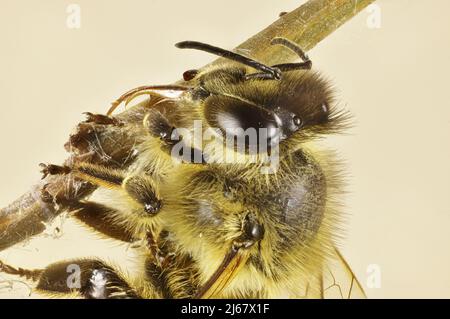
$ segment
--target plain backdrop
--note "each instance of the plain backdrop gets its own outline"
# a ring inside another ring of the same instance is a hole
[[[345,256],[365,286],[369,265],[375,265],[381,270],[381,288],[366,288],[368,296],[373,298],[388,297],[450,297],[450,205],[449,201],[450,169],[450,112],[448,75],[450,70],[450,2],[445,0],[378,0],[381,13],[381,28],[370,28],[367,21],[370,14],[365,10],[309,52],[314,66],[335,83],[339,103],[354,113],[356,125],[349,135],[330,138],[327,142],[346,159],[350,191],[345,197],[346,211],[349,215],[346,238],[341,245]],[[173,46],[176,42],[189,39],[199,40],[231,49],[275,20],[279,12],[293,10],[302,0],[192,1],[132,0],[128,1],[78,0],[81,11],[81,29],[71,29],[66,26],[68,0],[29,1],[17,0],[0,0],[0,99],[1,115],[0,128],[1,166],[0,206],[4,206],[29,189],[40,177],[38,162],[60,163],[66,156],[63,146],[71,130],[82,118],[81,113],[87,111],[103,113],[114,99],[126,90],[139,85],[169,83],[180,78],[183,71],[204,65],[215,57],[199,52],[180,51]],[[0,253],[0,259],[22,266],[39,267],[69,256],[102,256],[124,265],[131,260],[126,246],[88,234],[70,220],[63,220],[63,236],[55,240],[50,233],[35,240]],[[25,286],[17,283],[12,291],[0,288],[0,297],[24,296]]]

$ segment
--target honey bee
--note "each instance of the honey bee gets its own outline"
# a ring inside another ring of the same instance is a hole
[[[319,73],[311,69],[313,63],[300,47],[285,38],[274,38],[271,44],[284,46],[298,55],[302,62],[269,66],[237,53],[195,41],[186,41],[175,44],[179,48],[205,51],[223,57],[223,63],[200,70],[189,70],[183,73],[184,83],[179,85],[144,86],[129,91],[114,102],[106,115],[87,113],[87,121],[103,125],[112,125],[139,132],[136,159],[126,171],[87,162],[77,162],[67,165],[41,164],[44,176],[66,174],[100,187],[106,192],[106,201],[82,200],[65,203],[71,215],[96,232],[126,242],[143,242],[139,271],[132,277],[98,259],[67,260],[50,265],[44,269],[27,270],[0,263],[0,271],[26,277],[36,282],[36,289],[43,293],[60,296],[66,295],[91,298],[319,298],[337,284],[332,271],[326,272],[332,259],[350,280],[347,297],[363,293],[361,286],[335,247],[341,221],[339,210],[339,196],[342,191],[341,168],[334,152],[320,149],[316,142],[320,137],[343,131],[349,124],[349,114],[336,108],[331,86]],[[141,95],[149,95],[150,101],[142,125],[132,126],[122,123],[113,114],[118,105],[129,102]],[[80,285],[76,287],[67,284],[67,268],[76,264],[80,271]],[[331,273],[333,283],[327,285],[324,281]]]

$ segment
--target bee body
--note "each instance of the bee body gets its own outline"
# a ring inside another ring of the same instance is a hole
[[[140,261],[141,271],[135,280],[125,278],[124,282],[133,282],[134,292],[143,298],[262,298],[323,296],[322,273],[327,260],[333,253],[340,223],[338,196],[342,187],[339,165],[333,153],[321,151],[314,145],[317,137],[341,131],[347,126],[347,114],[335,110],[331,87],[317,72],[310,70],[311,62],[303,51],[287,40],[276,38],[273,43],[283,45],[296,52],[303,61],[299,63],[281,64],[270,67],[232,52],[197,42],[181,42],[177,47],[199,49],[219,55],[233,61],[199,71],[191,70],[184,73],[185,82],[176,98],[162,94],[149,87],[132,90],[115,104],[142,94],[149,94],[151,98],[147,114],[138,130],[143,131],[136,147],[136,161],[125,171],[117,172],[86,163],[79,163],[70,168],[51,165],[44,167],[44,174],[71,174],[95,184],[112,188],[115,193],[108,202],[115,207],[107,212],[92,204],[101,220],[129,234],[130,239],[145,242]],[[84,211],[84,222],[99,230],[99,225],[83,206],[75,205],[73,211]]]

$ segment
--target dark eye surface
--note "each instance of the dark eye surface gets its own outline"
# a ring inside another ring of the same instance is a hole
[[[267,111],[248,104],[233,104],[235,105],[230,105],[225,109],[220,110],[217,114],[217,123],[219,127],[223,129],[228,133],[238,135],[241,130],[246,130],[252,128],[256,130],[266,128],[269,132],[277,128],[277,123],[274,115]]]
[[[233,98],[221,96],[214,96],[207,99],[205,103],[205,116],[208,122],[211,127],[220,129],[226,138],[239,138],[248,137],[247,145],[259,145],[261,139],[266,140],[269,142],[277,137],[279,133],[279,129],[281,122],[277,115],[271,111]]]

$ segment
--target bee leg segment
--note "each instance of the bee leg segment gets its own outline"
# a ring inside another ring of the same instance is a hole
[[[123,126],[123,123],[119,120],[118,119],[111,116],[99,114],[94,114],[90,112],[84,112],[86,113],[82,113],[87,116],[86,117],[85,123],[93,123],[101,125],[108,125]]]
[[[136,97],[141,95],[148,94],[153,101],[150,102],[154,105],[159,102],[165,98],[161,95],[160,95],[155,92],[162,91],[179,91],[181,92],[186,91],[190,88],[186,87],[177,85],[155,85],[151,86],[141,86],[128,91],[125,93],[112,103],[107,113],[109,117],[123,101],[127,104]]]
[[[160,246],[157,239],[156,239],[154,234],[150,231],[146,234],[147,246],[151,253],[154,259],[156,265],[162,269],[165,269],[168,264],[170,264],[171,261],[174,255],[174,253],[169,252],[165,250],[161,247]]]
[[[156,186],[149,177],[135,175],[127,177],[125,172],[119,170],[115,170],[92,164],[84,163],[78,163],[72,168],[72,172],[75,176],[97,185],[113,189],[123,189],[133,200],[142,205],[145,212],[150,215],[154,215],[158,213],[162,205],[162,204],[156,191]]]
[[[264,227],[258,222],[253,214],[249,213],[246,217],[242,229],[242,234],[232,242],[231,248],[224,258],[222,262],[218,268],[205,284],[199,289],[195,297],[204,299],[209,298],[216,298],[223,291],[239,272],[239,271],[246,263],[250,255],[250,248],[263,239],[264,235]]]
[[[49,175],[65,175],[70,173],[71,172],[71,168],[67,166],[61,166],[52,164],[48,164],[40,163],[39,165],[41,168],[41,173],[43,174],[42,179],[46,178]]]
[[[147,114],[144,119],[144,125],[147,129],[150,135],[155,138],[159,138],[164,144],[162,148],[165,152],[183,162],[188,163],[204,164],[206,161],[203,152],[200,150],[186,145],[182,148],[180,153],[172,152],[172,148],[183,139],[183,136],[174,136],[174,132],[176,129],[162,113],[152,108]]]
[[[144,118],[144,125],[147,129],[150,135],[154,137],[154,138],[158,138],[166,144],[169,145],[174,145],[178,140],[172,140],[172,134],[175,128],[169,121],[162,113],[155,109],[151,109]]]
[[[162,203],[157,194],[156,187],[154,183],[148,178],[141,176],[135,176],[127,177],[123,183],[123,187],[130,197],[134,199],[137,202],[143,205],[144,210],[147,214],[152,216],[157,214],[162,207]]]
[[[40,269],[34,269],[32,270],[20,268],[16,268],[7,264],[3,263],[0,259],[0,273],[2,273],[24,277],[27,279],[31,279],[33,281],[37,281],[44,270]]]
[[[100,165],[91,164],[87,163],[76,163],[70,167],[66,165],[62,166],[50,164],[45,164],[41,163],[40,166],[43,174],[43,178],[49,175],[59,175],[72,174],[77,177],[81,179],[89,182],[95,185],[101,186],[109,188],[115,188],[120,187],[123,181],[125,175],[122,171],[108,168]]]
[[[94,230],[108,237],[128,243],[132,243],[136,240],[131,231],[124,225],[119,223],[115,223],[111,220],[111,216],[114,216],[118,212],[113,208],[108,207],[99,203],[88,201],[76,201],[78,202],[69,203],[69,208],[68,209],[72,216]]]
[[[43,176],[51,175],[66,174],[70,173],[79,178],[95,185],[101,186],[112,189],[124,189],[130,197],[143,206],[144,211],[150,215],[155,215],[160,209],[162,205],[156,193],[156,187],[152,180],[148,177],[137,176],[137,175],[126,177],[126,173],[122,171],[108,168],[98,165],[86,163],[76,163],[73,167],[41,164]]]

